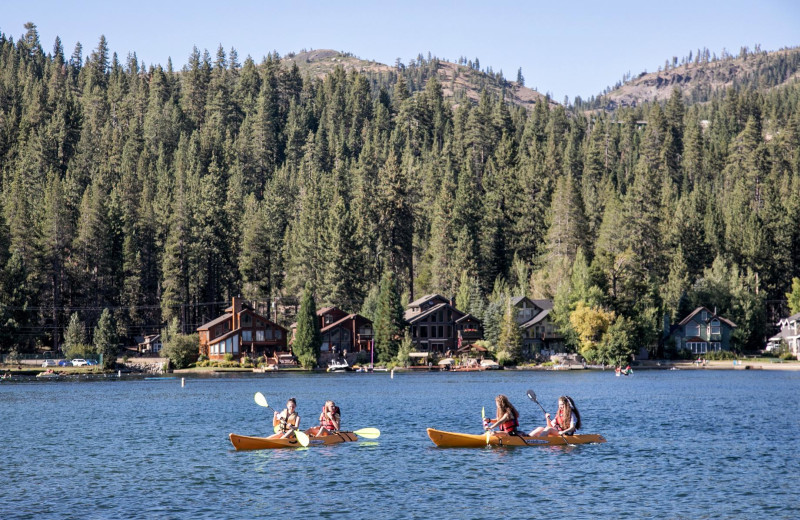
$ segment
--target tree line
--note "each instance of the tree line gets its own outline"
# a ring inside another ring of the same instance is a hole
[[[502,337],[493,320],[507,311],[500,299],[522,295],[556,300],[556,315],[572,347],[593,358],[613,359],[638,346],[655,346],[664,313],[676,320],[696,304],[714,308],[737,324],[736,341],[740,348],[757,348],[764,340],[772,300],[783,300],[793,278],[800,274],[800,89],[795,84],[764,92],[741,86],[717,93],[705,104],[689,104],[676,89],[668,101],[606,113],[551,105],[545,98],[529,111],[483,91],[478,103],[449,104],[434,73],[413,93],[401,70],[391,86],[339,68],[322,79],[305,77],[271,53],[258,63],[219,48],[214,55],[194,49],[181,70],[111,55],[104,36],[85,58],[80,43],[68,57],[58,38],[46,54],[31,23],[18,41],[0,33],[0,169],[3,203],[0,231],[0,346],[25,350],[60,343],[72,313],[92,328],[109,308],[121,339],[152,331],[177,318],[182,333],[218,316],[234,294],[251,300],[298,299],[310,282],[316,301],[375,318],[381,279],[388,272],[401,302],[432,292],[454,297]]]

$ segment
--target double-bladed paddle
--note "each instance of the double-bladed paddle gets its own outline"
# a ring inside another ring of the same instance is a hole
[[[546,417],[547,413],[543,407],[538,401],[535,392],[530,389],[526,391],[527,397],[537,404],[542,410],[544,412]],[[574,445],[568,442],[566,438],[563,434],[559,433],[559,434],[566,444],[570,446],[574,446]]]
[[[298,441],[301,446],[306,447],[309,445],[310,440],[307,434],[291,426],[294,433]],[[260,406],[271,409],[273,412],[277,413],[268,403],[265,397],[261,392],[257,392],[254,397],[255,402]]]

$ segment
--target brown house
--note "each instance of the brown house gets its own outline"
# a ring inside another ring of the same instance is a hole
[[[424,296],[416,301],[410,303],[403,317],[410,326],[412,340],[421,352],[445,352],[449,350],[454,351],[463,344],[469,344],[482,339],[481,322],[476,318],[455,308],[451,301],[438,294]]]
[[[277,351],[287,351],[287,330],[263,316],[258,314],[239,297],[233,297],[231,306],[225,309],[225,314],[197,328],[199,335],[200,353],[214,360],[224,359],[227,353],[236,357],[247,355],[254,358],[262,356],[273,357]]]
[[[373,338],[373,326],[370,320],[358,314],[348,314],[335,307],[325,307],[315,312],[320,321],[320,329],[322,340],[321,351],[326,352],[335,347],[337,352],[359,352],[368,350],[370,343]]]

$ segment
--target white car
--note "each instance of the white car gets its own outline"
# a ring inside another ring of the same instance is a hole
[[[55,360],[51,359],[48,359],[44,360],[41,366],[46,368],[49,367],[54,367],[58,366],[57,362]]]
[[[88,366],[89,364],[85,359],[77,358],[72,360],[72,365],[75,366]]]

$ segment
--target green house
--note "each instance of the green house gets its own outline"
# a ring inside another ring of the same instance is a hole
[[[723,350],[730,350],[732,332],[737,326],[729,320],[720,316],[706,308],[701,306],[696,309],[677,324],[669,326],[668,318],[665,318],[665,323],[663,341],[665,346],[674,345],[677,350],[687,350],[695,354],[702,354],[708,352]]]

